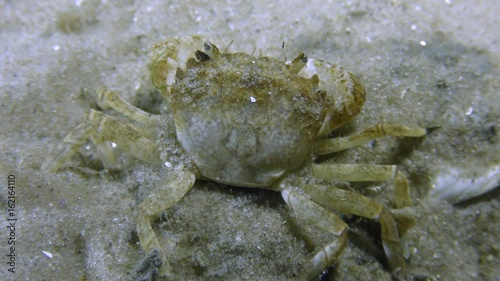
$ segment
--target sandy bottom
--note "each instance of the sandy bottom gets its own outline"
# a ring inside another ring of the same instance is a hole
[[[469,7],[461,1],[397,1],[366,4],[362,0],[330,4],[317,1],[307,4],[279,1],[270,6],[261,1],[195,1],[174,5],[161,4],[156,1],[124,1],[120,4],[91,1],[1,2],[0,31],[0,121],[0,188],[3,224],[0,230],[1,280],[131,280],[137,265],[144,256],[135,233],[135,219],[141,195],[168,181],[168,170],[144,164],[120,153],[121,164],[115,169],[103,170],[93,146],[87,145],[57,173],[43,174],[40,166],[66,134],[82,120],[84,113],[95,107],[95,91],[102,82],[135,105],[154,112],[169,109],[150,84],[146,68],[148,48],[154,43],[175,35],[204,34],[223,51],[233,41],[227,52],[241,51],[290,59],[300,52],[340,65],[354,73],[365,83],[368,96],[364,110],[354,122],[333,135],[348,134],[382,121],[429,127],[429,134],[420,139],[386,138],[331,156],[327,161],[348,163],[396,164],[408,176],[418,224],[408,234],[411,256],[407,262],[406,280],[500,280],[500,220],[499,179],[500,147],[499,143],[500,87],[498,20],[499,6],[492,0]],[[277,193],[261,190],[221,187],[214,183],[198,181],[190,193],[156,222],[155,226],[173,269],[173,280],[298,280],[303,264],[323,245],[335,238],[294,217]],[[337,262],[320,280],[392,280],[379,242],[378,227],[375,222],[345,215],[344,219],[349,225],[349,244]],[[385,203],[390,201],[390,183],[362,183],[349,187]]]

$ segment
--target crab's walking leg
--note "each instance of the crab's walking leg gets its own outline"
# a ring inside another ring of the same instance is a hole
[[[91,143],[95,145],[100,158],[104,165],[104,167],[114,167],[116,164],[117,160],[116,155],[113,150],[113,147],[111,142],[106,140],[102,135],[95,133],[89,137]]]
[[[411,206],[411,200],[408,182],[403,173],[399,172],[396,165],[382,165],[360,164],[336,164],[317,164],[312,166],[312,172],[315,177],[327,180],[350,181],[348,182],[361,181],[387,181],[394,180],[394,203],[397,209]]]
[[[403,213],[399,214],[401,223],[396,224],[395,220],[388,211],[384,209],[382,205],[373,200],[352,192],[337,189],[333,190],[323,187],[317,187],[311,188],[306,188],[314,201],[322,205],[343,212],[380,220],[381,228],[381,234],[384,247],[391,269],[395,272],[405,267],[403,256],[408,256],[407,243],[405,237],[406,232],[413,224],[414,219],[410,215],[405,217]],[[394,180],[394,201],[397,208],[403,208],[411,206],[411,200],[408,183],[404,174],[398,171],[397,166],[392,165],[337,164],[320,164],[312,166],[313,176],[327,180],[356,181],[385,181]]]
[[[404,258],[404,247],[406,247],[406,240],[402,241],[395,221],[393,217],[389,213],[385,207],[381,212],[379,220],[381,228],[381,233],[382,243],[387,259],[390,268],[394,276],[400,276],[405,270],[406,264]]]
[[[124,124],[115,118],[93,110],[91,110],[86,116],[84,121],[74,129],[66,136],[61,144],[57,148],[57,155],[45,161],[41,168],[44,171],[55,171],[72,156],[87,139],[91,138],[91,140],[97,144],[107,141],[114,142],[124,150],[141,160],[149,163],[158,164],[162,163],[159,157],[158,147],[148,139],[144,137],[133,126]]]
[[[397,170],[397,165],[382,165],[360,164],[325,164],[316,164],[312,166],[312,171],[314,176],[325,180],[354,181],[386,181],[394,178]]]
[[[158,251],[163,264],[160,268],[160,275],[165,276],[169,275],[171,271],[170,265],[167,261],[154,230],[152,229],[151,222],[160,212],[171,207],[181,200],[184,196],[192,187],[195,181],[195,176],[192,172],[184,171],[177,171],[169,182],[159,190],[151,194],[143,200],[143,202],[139,205],[140,209],[137,219],[137,231],[142,248],[146,253],[150,253],[152,251]]]
[[[114,92],[102,85],[98,90],[98,105],[103,109],[112,108],[130,118],[131,119],[148,125],[153,124],[158,120],[156,115],[151,114],[140,109],[132,105],[124,100]]]
[[[316,277],[327,267],[333,263],[346,245],[346,231],[347,225],[338,216],[321,206],[312,201],[308,198],[298,193],[287,188],[280,191],[283,198],[287,204],[299,216],[329,232],[337,236],[337,239],[333,242],[328,244],[315,255],[304,267],[307,280],[310,280]]]
[[[336,164],[316,164],[312,166],[312,172],[315,177],[326,180],[351,181],[349,182],[362,181],[389,181],[393,180],[393,202],[396,208],[402,210],[395,210],[391,211],[398,223],[398,228],[400,236],[402,236],[402,243],[405,257],[408,257],[409,255],[404,237],[408,229],[414,225],[413,213],[404,208],[411,207],[412,203],[408,181],[403,173],[398,170],[396,165],[381,165],[359,164]],[[349,206],[348,209],[353,210],[353,208],[361,208],[364,203],[356,206]],[[342,201],[337,203],[337,207],[342,205]]]
[[[96,122],[86,120],[80,124],[72,130],[69,134],[65,136],[62,143],[58,145],[56,149],[57,153],[54,157],[51,157],[44,162],[41,167],[42,171],[50,172],[54,172],[58,170],[60,166],[69,160],[78,150],[95,130],[96,126]]]
[[[419,127],[408,127],[403,125],[393,124],[386,124],[381,122],[358,133],[349,136],[323,140],[318,143],[315,149],[315,153],[318,155],[323,155],[347,149],[357,145],[361,145],[378,138],[386,136],[405,137],[420,137],[426,135],[426,129]]]

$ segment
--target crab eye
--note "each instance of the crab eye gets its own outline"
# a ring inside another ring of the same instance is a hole
[[[198,60],[198,61],[202,62],[206,62],[206,61],[210,60],[210,56],[207,54],[198,50],[198,51],[195,52],[195,55]]]
[[[212,47],[212,43],[208,41],[207,40],[204,44],[204,50],[207,52],[211,51]]]
[[[205,54],[209,56],[210,59],[216,59],[219,57],[220,53],[217,47],[209,41],[206,41],[204,44],[203,50]]]
[[[306,65],[308,61],[308,56],[303,53],[302,53],[298,55],[287,67],[290,72],[290,73],[297,74],[298,74],[303,67],[306,66]]]
[[[306,54],[302,54],[303,56],[302,55],[301,60],[302,62],[307,64],[308,60],[308,58]]]

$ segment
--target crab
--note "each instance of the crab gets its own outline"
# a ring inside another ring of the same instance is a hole
[[[114,144],[138,159],[156,165],[164,165],[170,179],[165,185],[146,197],[139,206],[137,221],[137,231],[142,249],[158,258],[158,274],[165,276],[172,275],[172,270],[152,225],[157,215],[179,202],[190,190],[197,179],[208,180],[231,186],[265,189],[280,192],[285,203],[300,217],[335,236],[334,241],[323,246],[304,266],[304,279],[312,279],[336,261],[346,244],[348,226],[333,210],[379,221],[381,228],[381,239],[390,269],[396,275],[404,271],[408,251],[405,236],[414,223],[409,211],[411,203],[409,184],[405,176],[395,165],[341,164],[318,160],[318,156],[327,155],[369,142],[382,136],[421,137],[427,133],[423,127],[380,123],[349,136],[329,138],[331,132],[349,122],[360,112],[365,100],[365,87],[355,76],[338,66],[300,54],[292,62],[285,62],[269,57],[237,53],[221,52],[215,45],[199,36],[173,37],[153,46],[149,54],[152,60],[149,66],[151,81],[171,106],[171,114],[155,115],[144,111],[130,104],[105,86],[98,90],[98,105],[103,109],[112,109],[121,114],[121,118],[93,110],[86,114],[83,122],[73,129],[56,149],[56,154],[43,163],[41,170],[56,172],[88,141],[94,144],[105,167],[112,167],[116,161],[113,148]],[[354,192],[334,187],[333,181],[393,181],[393,204],[392,208]],[[174,151],[166,149],[165,136],[175,134],[168,131],[173,118],[175,133],[183,157],[173,157]],[[319,179],[315,181],[303,180],[308,178]]]

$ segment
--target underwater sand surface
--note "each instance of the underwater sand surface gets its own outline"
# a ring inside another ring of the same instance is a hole
[[[13,209],[13,213],[3,211],[0,232],[1,280],[131,280],[138,262],[144,257],[135,232],[138,195],[168,179],[165,170],[141,163],[123,154],[120,169],[102,170],[93,147],[87,146],[57,173],[45,174],[38,169],[68,132],[82,120],[84,113],[95,106],[94,95],[101,82],[133,104],[157,112],[166,106],[148,82],[146,50],[153,44],[171,36],[204,34],[223,51],[229,44],[228,52],[240,51],[291,59],[299,53],[340,65],[357,75],[366,84],[367,104],[356,120],[334,135],[345,135],[383,121],[417,125],[431,129],[428,135],[419,139],[386,138],[334,155],[334,160],[343,163],[397,164],[410,180],[417,223],[408,235],[411,255],[407,265],[407,280],[499,280],[500,225],[499,174],[500,159],[499,130],[500,113],[499,22],[500,5],[492,0],[473,5],[468,1],[378,1],[368,4],[363,1],[278,1],[268,5],[266,1],[188,1],[176,4],[157,1],[0,1],[0,94],[0,189],[2,210]],[[155,226],[166,246],[177,280],[297,280],[303,263],[333,237],[294,217],[277,193],[260,190],[221,187],[213,183],[199,181],[180,203],[169,210]],[[349,225],[349,244],[335,265],[324,275],[322,280],[392,280],[378,239],[376,223],[344,215]],[[383,202],[388,202],[390,185],[385,183],[352,184],[352,188]],[[15,236],[15,265],[7,265],[11,252],[8,237]],[[15,190],[15,207],[8,202],[9,188]],[[8,228],[8,218],[15,218],[15,228]],[[474,197],[490,189],[485,195]]]

